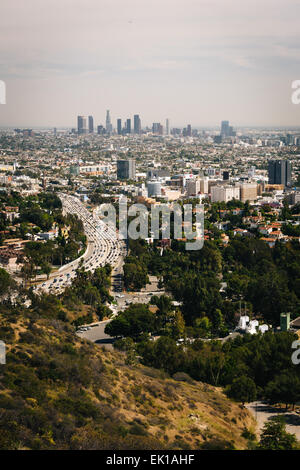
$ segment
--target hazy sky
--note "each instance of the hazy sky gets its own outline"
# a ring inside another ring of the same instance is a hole
[[[7,87],[7,105],[0,105],[0,126],[76,126],[76,115],[81,114],[93,114],[96,125],[105,122],[105,110],[110,109],[114,126],[118,117],[124,119],[138,112],[141,116],[142,125],[163,122],[168,117],[172,126],[190,123],[195,126],[217,125],[223,119],[229,119],[233,125],[300,125],[300,105],[291,104],[291,82],[300,78],[300,1],[295,0],[49,0],[0,0],[0,80],[5,80]]]

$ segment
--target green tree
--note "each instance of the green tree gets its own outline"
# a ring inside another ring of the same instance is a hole
[[[284,372],[278,375],[271,381],[268,384],[265,391],[266,398],[272,403],[282,403],[286,404],[286,408],[290,404],[294,406],[296,402],[300,401],[300,379],[295,370],[293,369]]]
[[[124,283],[125,287],[134,290],[139,290],[144,287],[145,287],[149,280],[147,273],[147,268],[136,260],[133,262],[125,262],[123,269],[124,271]]]
[[[219,331],[223,325],[223,317],[222,313],[220,309],[216,309],[212,316],[212,318],[213,328],[217,331]]]
[[[153,342],[149,341],[145,343],[142,343],[138,350],[141,354],[143,358],[143,363],[151,367],[162,369],[166,371],[171,374],[173,374],[178,371],[183,370],[182,368],[184,361],[184,355],[181,348],[178,347],[175,340],[169,337],[161,336],[159,339]]]
[[[175,318],[173,319],[172,326],[172,337],[176,339],[181,338],[183,338],[185,335],[185,322],[182,314],[180,311],[176,311],[175,314]]]
[[[14,283],[13,280],[7,271],[1,268],[0,269],[0,296],[6,295],[9,291],[11,287],[12,287]]]
[[[47,262],[43,262],[41,266],[41,269],[44,274],[46,274],[47,278],[48,281],[51,271],[51,265]]]
[[[253,401],[255,400],[257,395],[255,382],[250,378],[246,376],[242,376],[235,379],[229,388],[227,392],[229,397],[242,402],[242,404]]]
[[[121,336],[126,337],[126,336],[130,337],[134,339],[138,339],[142,334],[146,334],[154,331],[156,324],[156,319],[154,314],[150,312],[148,306],[143,304],[135,304],[130,306],[123,312],[122,312],[106,326],[105,331],[106,334],[116,337]]]
[[[297,440],[295,435],[287,432],[285,422],[283,417],[279,416],[275,416],[270,422],[265,423],[261,436],[258,448],[261,450],[296,450],[299,444]]]
[[[196,327],[197,327],[206,331],[206,332],[210,332],[212,325],[208,317],[207,316],[203,316],[205,317],[195,319],[195,323]]]

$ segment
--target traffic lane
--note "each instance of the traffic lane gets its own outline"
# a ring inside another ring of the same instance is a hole
[[[51,288],[57,287],[53,285],[53,279],[57,278],[58,282],[62,277],[66,281],[69,286],[70,284],[70,279],[67,279],[67,274],[72,274],[72,271],[74,271],[78,268],[81,259],[83,261],[83,266],[86,270],[90,270],[94,271],[98,267],[102,265],[105,261],[105,256],[98,253],[99,247],[97,244],[89,242],[88,248],[84,256],[80,259],[80,258],[65,266],[62,266],[58,272],[52,273],[49,280],[44,282],[45,286],[42,286],[42,283],[38,286],[44,290],[49,290],[52,283]],[[97,256],[101,259],[97,262],[94,261],[93,267],[89,267],[91,262],[90,259],[92,257],[97,257]]]
[[[51,273],[50,272],[49,279],[45,279],[45,275],[39,275],[37,278],[38,282],[37,287],[41,287],[43,283],[46,283],[46,285],[49,285],[53,279],[61,277],[61,275],[65,276],[67,274],[71,274],[73,270],[78,268],[79,263],[80,263],[82,259],[84,263],[86,259],[86,258],[91,256],[93,253],[93,244],[90,242],[88,242],[88,246],[86,251],[84,255],[82,257],[78,258],[67,264],[62,266],[56,270]]]

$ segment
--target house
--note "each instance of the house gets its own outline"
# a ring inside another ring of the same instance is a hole
[[[270,226],[260,226],[258,229],[258,231],[260,234],[268,237],[269,235],[272,231],[272,227]]]
[[[266,237],[262,237],[261,240],[268,244],[270,248],[273,248],[275,246],[276,240],[277,239]]]
[[[4,211],[1,212],[5,215],[6,219],[10,221],[11,222],[19,217],[19,212],[18,207],[12,207],[6,206]]]
[[[221,221],[219,222],[215,222],[214,225],[218,230],[223,230],[225,231],[229,229],[230,225],[230,221]]]
[[[247,217],[243,217],[242,222],[243,220],[243,224],[248,225],[250,229],[254,229],[258,228],[260,222],[262,222],[263,218],[260,216],[249,216]]]
[[[237,228],[233,230],[233,232],[234,236],[238,235],[243,236],[247,235],[250,233],[245,229]]]
[[[295,333],[298,337],[300,340],[300,317],[297,317],[297,318],[291,321],[290,324],[290,330]]]
[[[50,230],[47,232],[40,232],[37,234],[40,239],[47,240],[51,240],[55,239],[58,235],[58,229],[56,226],[55,228]]]
[[[224,233],[222,233],[221,236],[221,240],[222,244],[227,245],[229,242],[229,236]]]
[[[0,247],[0,263],[5,266],[9,268],[15,268],[18,260],[22,258],[22,252],[23,251],[5,247]]]
[[[279,230],[275,230],[273,231],[269,234],[270,239],[271,238],[278,239],[281,239],[283,236],[282,232]]]

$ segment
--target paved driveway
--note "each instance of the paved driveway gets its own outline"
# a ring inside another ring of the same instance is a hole
[[[104,330],[107,324],[108,324],[110,320],[102,322],[101,322],[96,326],[92,326],[90,330],[82,332],[78,332],[77,335],[82,338],[87,339],[91,341],[100,345],[102,345],[109,349],[113,349],[113,346],[114,338],[111,337],[104,333]]]
[[[296,435],[298,440],[300,440],[300,416],[294,412],[290,411],[286,412],[284,409],[276,408],[265,403],[261,402],[253,402],[246,405],[246,406],[253,414],[257,421],[259,433],[262,429],[265,423],[273,416],[277,415],[281,415],[285,417],[286,423],[286,429],[287,431]]]

